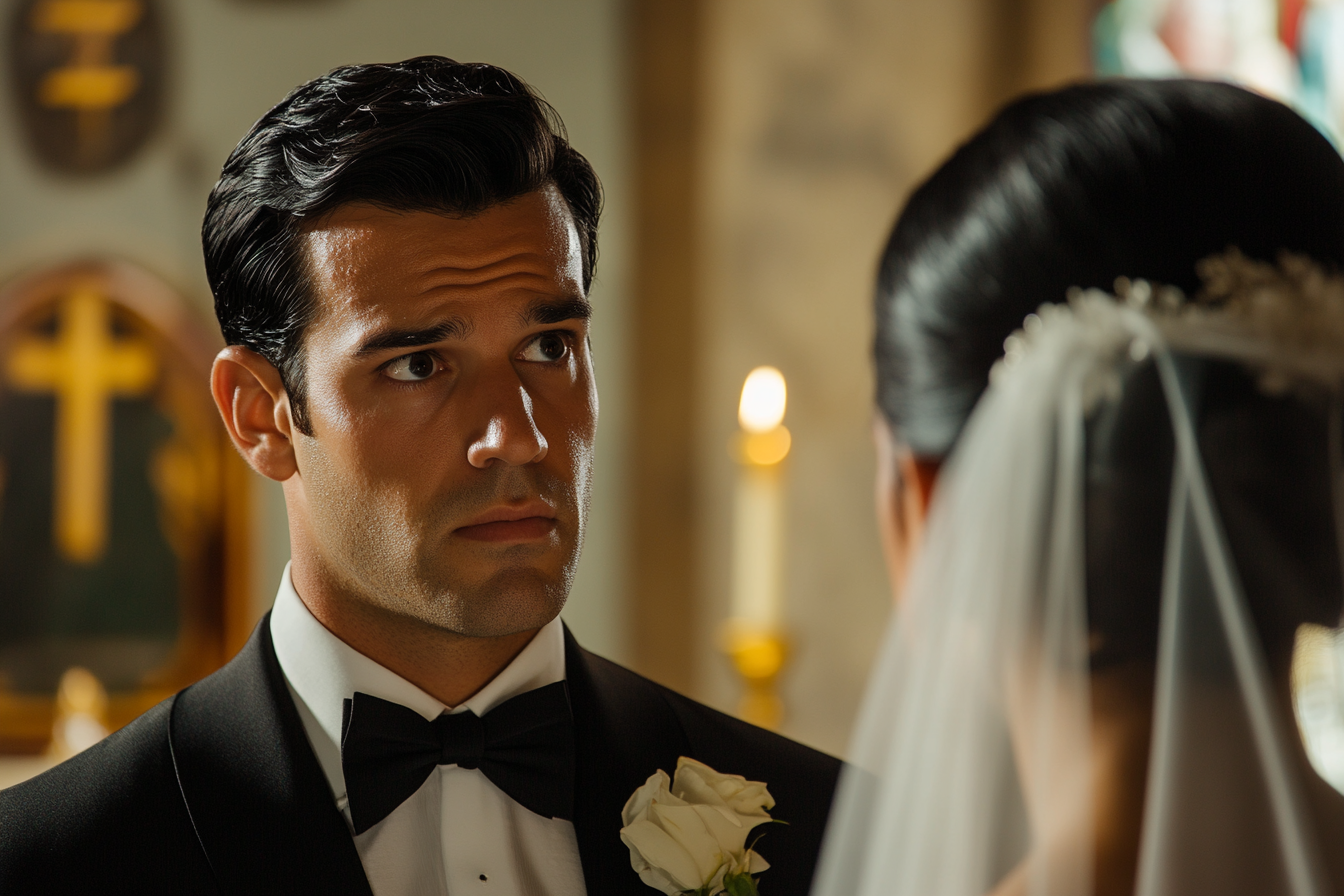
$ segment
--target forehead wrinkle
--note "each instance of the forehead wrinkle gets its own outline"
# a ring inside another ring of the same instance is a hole
[[[554,279],[543,275],[524,272],[514,272],[493,278],[476,281],[455,281],[449,282],[437,281],[421,285],[416,295],[422,297],[442,291],[449,295],[459,291],[470,293],[480,289],[499,294],[511,291],[518,290],[533,292],[552,293],[556,291]]]
[[[420,292],[426,292],[442,286],[479,286],[492,285],[514,278],[541,279],[549,281],[555,272],[550,260],[538,253],[526,252],[517,252],[480,264],[469,265],[459,264],[437,264],[416,275],[423,285]]]

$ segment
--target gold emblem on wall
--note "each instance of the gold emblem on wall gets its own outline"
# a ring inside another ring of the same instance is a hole
[[[89,262],[29,277],[0,291],[0,751],[38,751],[47,746],[58,714],[58,691],[74,666],[108,692],[101,718],[114,730],[171,693],[215,669],[246,635],[249,624],[246,570],[246,472],[227,442],[210,397],[207,374],[215,346],[172,292],[144,271],[119,263]]]
[[[15,7],[10,26],[10,53],[13,85],[29,142],[40,159],[50,167],[69,172],[92,173],[106,170],[130,158],[150,136],[161,114],[165,51],[156,0],[21,0]]]
[[[8,380],[16,390],[55,395],[56,414],[54,467],[55,477],[53,541],[67,561],[84,564],[95,562],[106,552],[109,500],[108,476],[110,403],[117,395],[136,396],[145,394],[154,383],[156,368],[154,350],[133,338],[113,339],[111,325],[112,304],[89,284],[80,283],[56,302],[54,336],[21,335],[8,357]]]

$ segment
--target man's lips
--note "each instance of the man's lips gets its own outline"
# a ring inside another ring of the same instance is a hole
[[[553,532],[557,523],[554,512],[549,506],[539,501],[516,507],[495,507],[478,516],[471,522],[455,530],[454,534],[470,540],[494,542],[525,541],[543,539]]]

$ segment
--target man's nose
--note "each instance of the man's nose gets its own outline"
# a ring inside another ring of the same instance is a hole
[[[549,445],[535,422],[532,399],[523,384],[515,378],[482,396],[486,416],[484,430],[469,444],[467,454],[469,463],[474,467],[483,469],[497,462],[517,466],[540,462],[546,455]]]

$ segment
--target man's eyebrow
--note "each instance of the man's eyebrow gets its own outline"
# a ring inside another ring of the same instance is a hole
[[[464,339],[473,329],[469,322],[461,318],[451,318],[428,327],[416,328],[386,329],[375,333],[361,343],[356,352],[357,355],[367,355],[394,348],[410,348],[438,343],[446,339]]]
[[[575,319],[586,320],[591,317],[592,308],[589,302],[583,298],[574,297],[561,299],[540,299],[533,302],[521,313],[521,320],[524,327],[542,324],[554,324]]]

